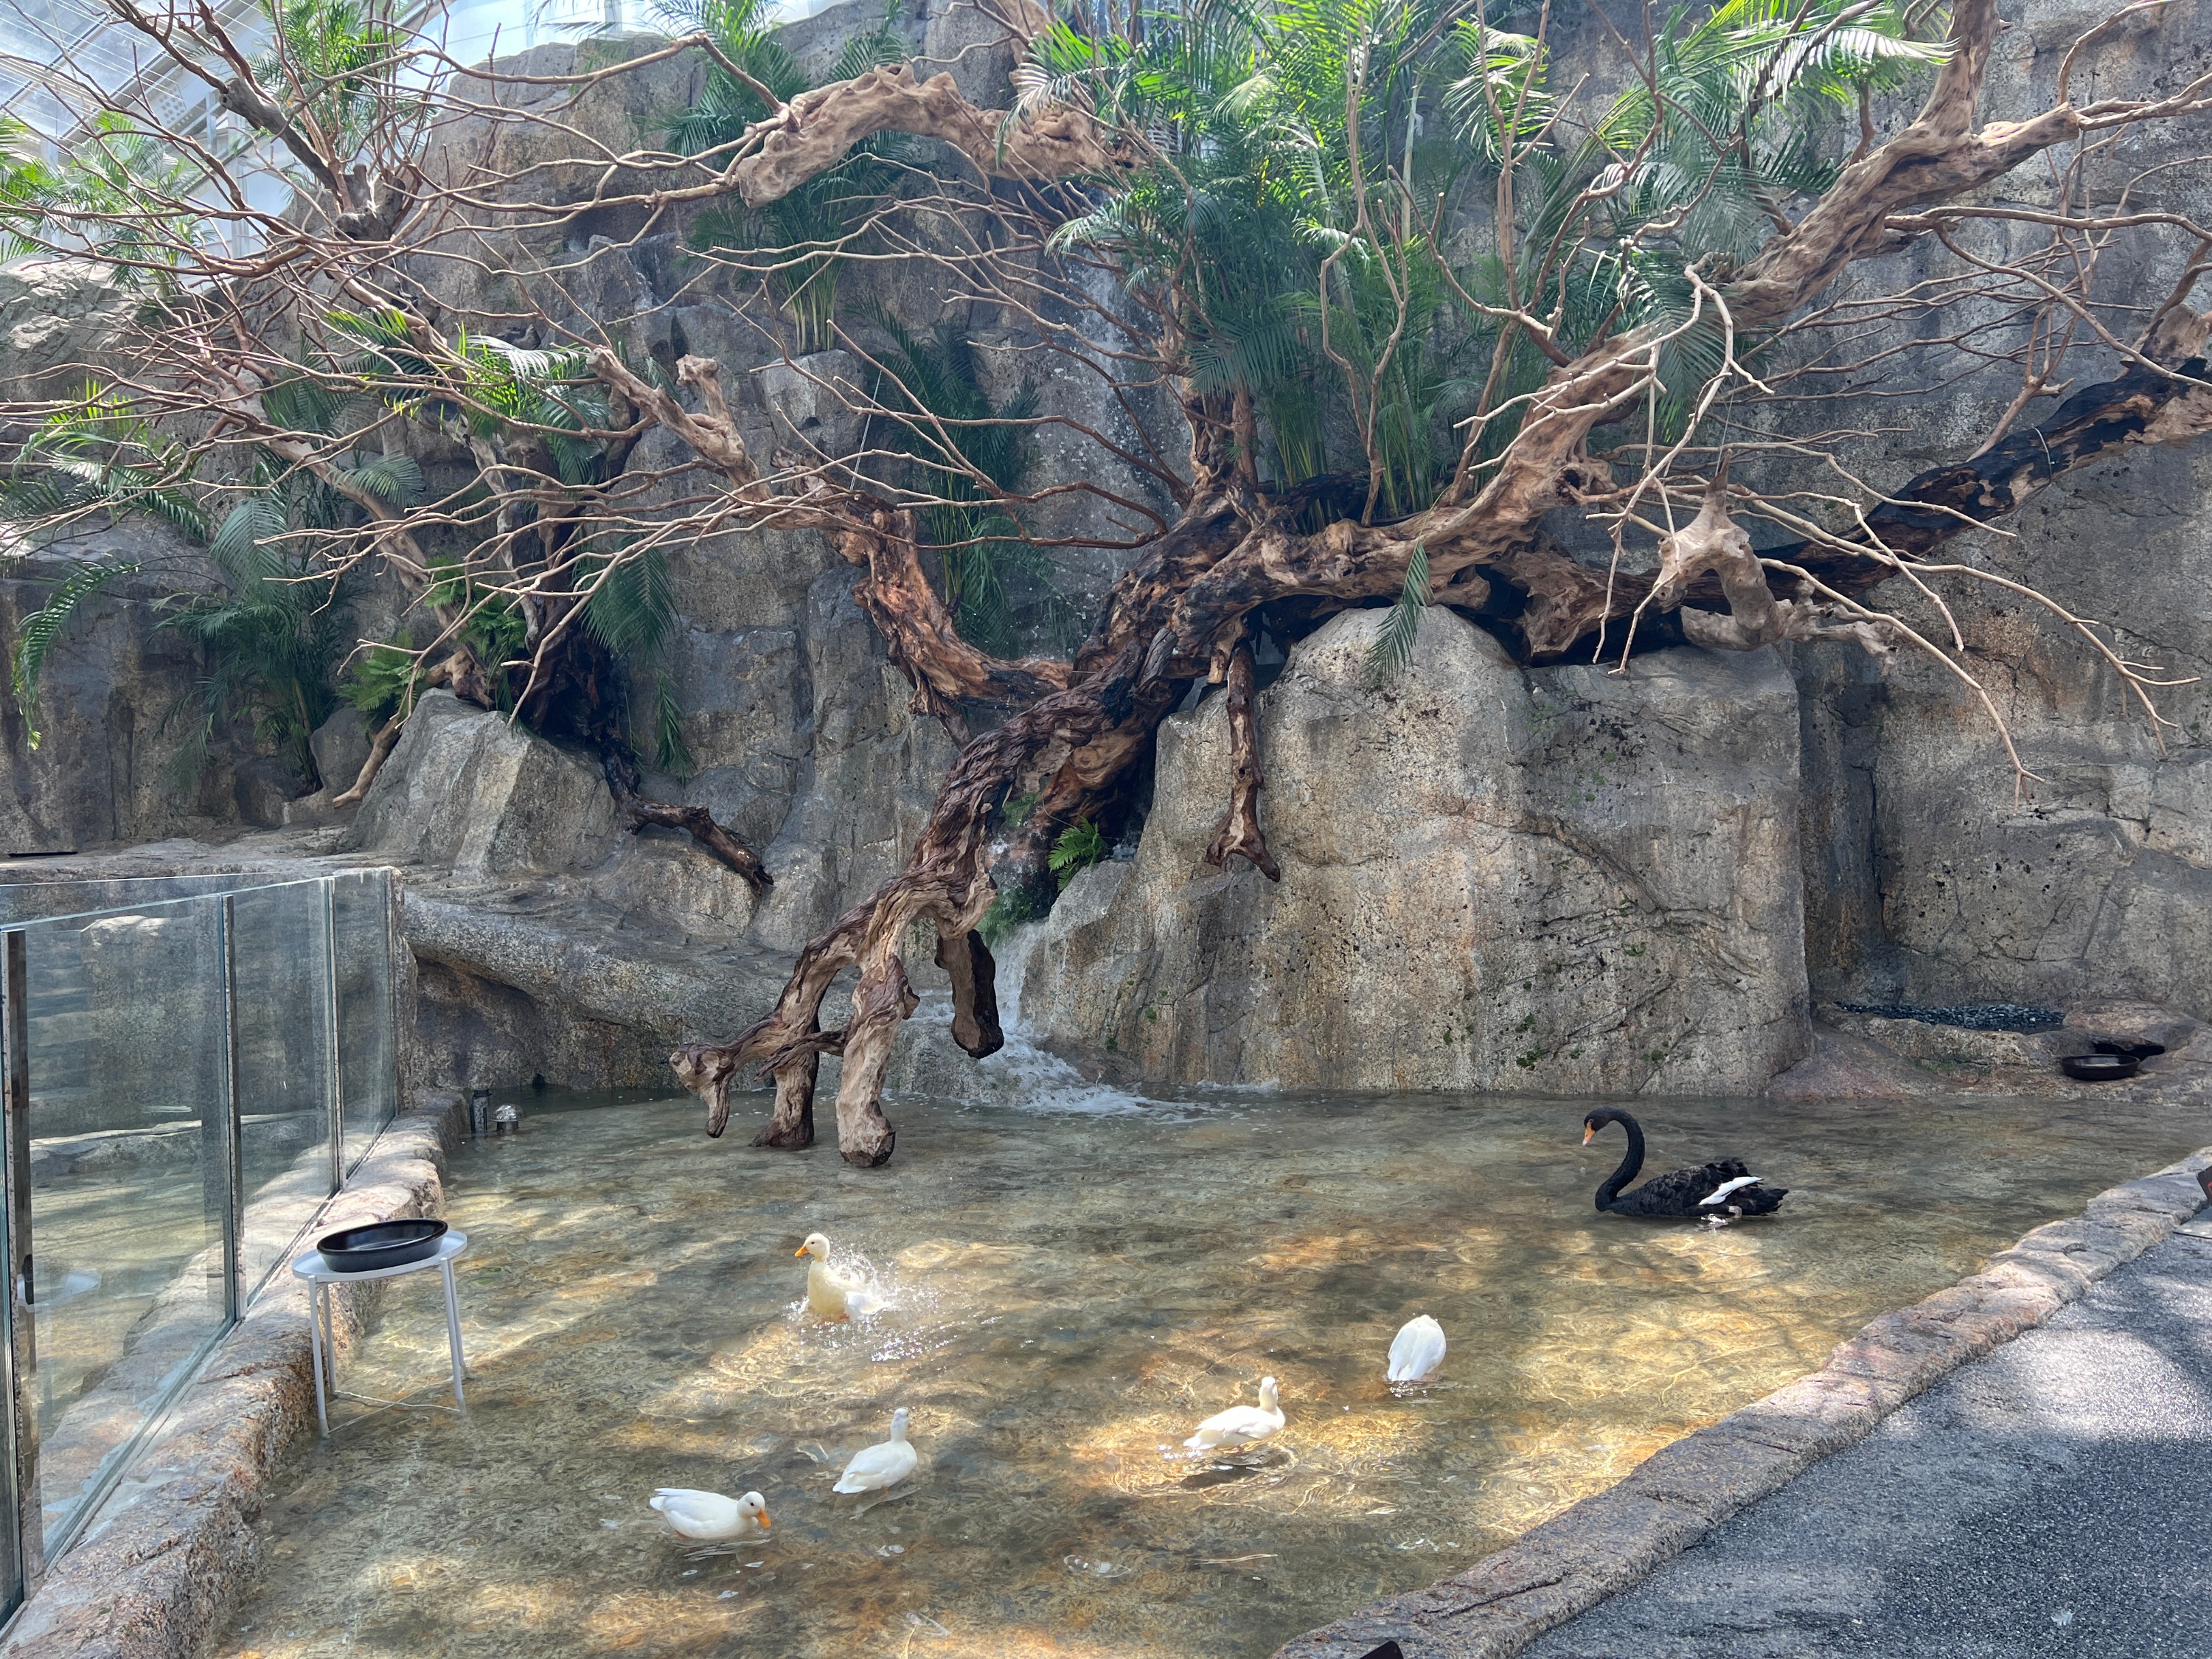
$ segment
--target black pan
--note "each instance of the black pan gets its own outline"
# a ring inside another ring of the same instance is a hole
[[[341,1230],[319,1239],[316,1248],[328,1269],[340,1273],[361,1273],[404,1266],[427,1259],[435,1254],[448,1228],[446,1221],[432,1219],[404,1219]]]
[[[2089,1054],[2064,1057],[2060,1063],[2066,1074],[2078,1080],[2098,1081],[2120,1079],[2136,1075],[2142,1062],[2133,1055],[2094,1053]]]

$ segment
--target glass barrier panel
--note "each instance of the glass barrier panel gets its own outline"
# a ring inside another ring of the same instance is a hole
[[[225,1231],[229,1197],[220,898],[195,898],[112,915],[27,927],[30,1168],[32,1364],[19,1379],[34,1425],[45,1538],[50,1550],[73,1526],[168,1394],[185,1377],[227,1324]]]
[[[331,877],[337,975],[344,1171],[349,1175],[397,1109],[398,1079],[394,1028],[390,878],[387,871],[368,870]]]
[[[46,880],[27,878],[11,868],[9,880],[0,881],[0,924],[10,927],[40,920],[83,916],[90,913],[155,906],[188,897],[230,892],[270,884],[269,876],[234,872],[156,877],[79,878]]]
[[[313,881],[245,890],[231,898],[235,1002],[242,1212],[241,1304],[250,1300],[283,1262],[333,1188],[329,1001],[323,882]]]

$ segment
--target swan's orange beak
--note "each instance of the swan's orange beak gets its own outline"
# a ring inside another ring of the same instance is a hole
[[[806,1249],[803,1244],[799,1249],[794,1251],[794,1256],[805,1256],[808,1253]]]
[[[1586,1146],[1591,1143],[1594,1139],[1595,1132],[1594,1127],[1586,1126],[1582,1145]]]

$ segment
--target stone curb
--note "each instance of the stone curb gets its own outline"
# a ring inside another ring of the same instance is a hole
[[[2100,1193],[2078,1216],[2037,1228],[1958,1285],[1874,1321],[1835,1349],[1822,1369],[1660,1450],[1613,1487],[1583,1500],[1462,1573],[1418,1592],[1391,1598],[1283,1644],[1275,1659],[1356,1659],[1394,1638],[1407,1659],[1509,1659],[1539,1636],[1636,1583],[1733,1514],[1776,1492],[1815,1462],[1854,1443],[1942,1376],[2047,1320],[2104,1277],[2170,1236],[2206,1203],[2194,1172],[2212,1164],[2209,1147],[2159,1172]]]
[[[287,1274],[280,1287],[267,1291],[200,1367],[151,1444],[143,1449],[79,1541],[54,1564],[0,1644],[0,1659],[188,1659],[212,1639],[226,1603],[253,1569],[259,1546],[255,1524],[287,1449],[315,1421],[307,1289]],[[317,1224],[324,1228],[440,1212],[443,1206],[446,1158],[458,1144],[459,1113],[453,1100],[398,1115]],[[341,1354],[359,1340],[378,1285],[343,1287],[333,1298],[334,1335]]]

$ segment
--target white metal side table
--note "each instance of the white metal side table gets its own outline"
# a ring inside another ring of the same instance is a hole
[[[448,1408],[466,1415],[463,1383],[464,1360],[453,1261],[467,1249],[467,1235],[451,1230],[441,1237],[437,1251],[422,1260],[391,1267],[348,1273],[330,1270],[317,1250],[310,1249],[291,1261],[290,1273],[308,1284],[318,1416],[323,1437],[330,1436],[326,1399],[346,1398],[383,1406],[400,1403],[341,1395],[337,1388],[335,1347],[331,1320],[329,1289],[331,1285],[399,1277],[437,1268],[442,1273],[455,1407]],[[327,1364],[329,1381],[326,1395],[325,1373]]]

